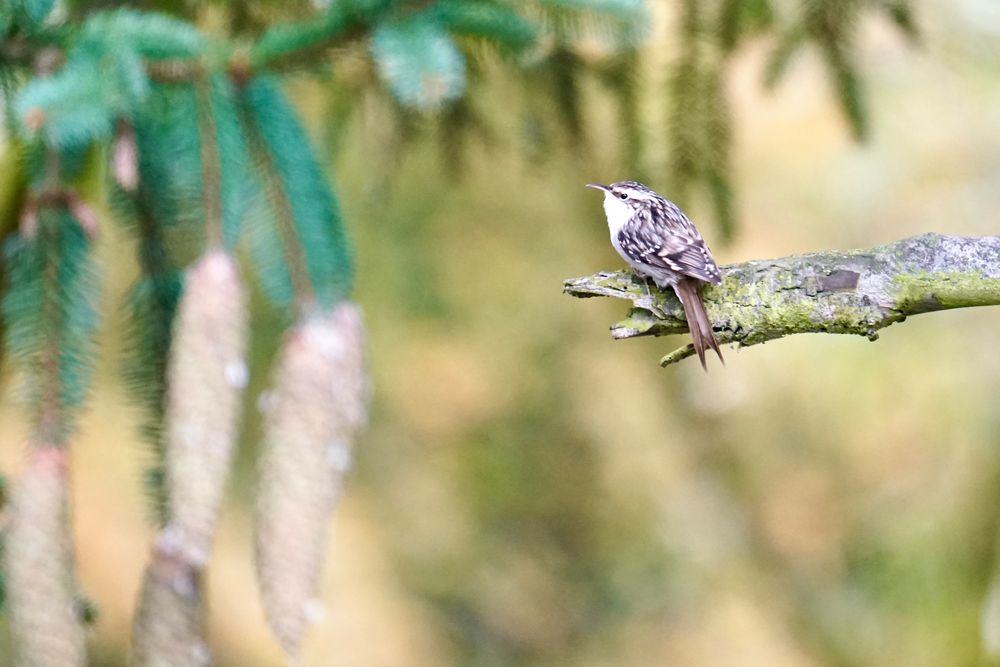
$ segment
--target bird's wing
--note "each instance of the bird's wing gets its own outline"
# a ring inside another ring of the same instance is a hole
[[[623,250],[637,263],[664,269],[711,283],[721,283],[721,277],[718,267],[699,232],[683,213],[675,208],[659,216],[661,224],[651,224],[650,220],[636,219],[626,224],[619,234],[619,242]]]
[[[696,231],[692,236],[675,234],[670,236],[665,242],[654,258],[650,258],[651,263],[658,260],[669,266],[680,273],[711,283],[721,283],[721,277],[718,267],[704,241]]]

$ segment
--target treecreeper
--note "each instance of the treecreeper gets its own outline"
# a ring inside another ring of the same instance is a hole
[[[720,284],[721,277],[719,269],[701,234],[680,207],[639,182],[626,180],[609,184],[590,183],[586,186],[604,191],[604,207],[613,246],[641,278],[653,280],[660,289],[672,288],[681,302],[692,337],[693,345],[703,368],[707,369],[705,351],[709,346],[724,361],[699,292],[701,282]]]

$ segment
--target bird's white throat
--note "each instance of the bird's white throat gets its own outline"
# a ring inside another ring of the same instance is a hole
[[[626,224],[633,214],[629,204],[621,200],[611,192],[605,192],[603,207],[606,215],[611,238],[615,240],[621,228]]]

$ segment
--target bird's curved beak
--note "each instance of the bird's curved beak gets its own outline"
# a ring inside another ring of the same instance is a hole
[[[601,190],[605,192],[609,192],[610,190],[609,186],[597,183],[587,183],[585,187]]]

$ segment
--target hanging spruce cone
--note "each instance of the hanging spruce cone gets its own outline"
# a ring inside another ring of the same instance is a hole
[[[27,466],[13,490],[5,552],[6,581],[12,635],[17,667],[82,667],[85,662],[85,637],[77,607],[77,588],[74,574],[67,502],[68,491],[67,450],[54,446],[32,448]]]
[[[168,373],[167,426],[167,470],[169,499],[169,539],[187,562],[199,567],[207,562],[237,434],[242,393],[247,381],[246,351],[247,299],[234,258],[222,251],[209,252],[190,268],[186,275],[184,292],[176,319]]]
[[[161,534],[144,576],[140,605],[134,622],[133,664],[142,667],[200,667],[210,664],[211,658],[208,648],[202,639],[202,607],[200,577],[197,569],[185,562],[168,537]]]
[[[317,598],[327,540],[327,528],[349,464],[351,441],[366,419],[368,386],[364,363],[364,332],[358,307],[343,302],[330,313],[314,314],[289,331],[280,354],[274,384],[262,407],[265,412],[265,431],[260,463],[255,524],[256,567],[267,619],[283,650],[291,659],[297,658],[305,626],[319,613]]]

